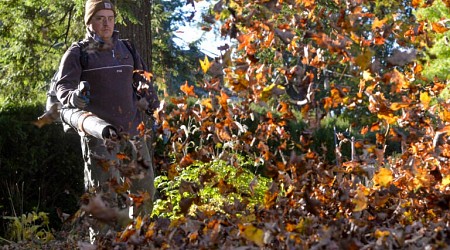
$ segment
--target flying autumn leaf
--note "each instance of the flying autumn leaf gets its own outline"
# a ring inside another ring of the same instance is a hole
[[[393,103],[390,105],[390,109],[394,111],[396,111],[400,109],[409,107],[411,105],[408,103]]]
[[[399,50],[401,49],[395,49],[393,53],[390,57],[387,58],[387,60],[390,64],[398,66],[403,66],[415,60],[417,55],[417,51],[414,49],[405,49]]]
[[[374,184],[376,186],[387,187],[393,180],[393,175],[391,170],[386,168],[380,168],[380,170],[375,174],[373,178]]]
[[[449,7],[450,9],[450,0],[442,0],[442,1],[448,9]],[[421,0],[417,0],[415,1],[419,1]]]
[[[211,65],[211,63],[206,55],[205,54],[205,59],[203,60],[199,59],[200,65],[203,72],[203,73],[207,74],[206,73],[209,69]]]
[[[180,87],[180,90],[188,96],[192,96],[195,97],[197,96],[194,91],[194,86],[189,86],[187,81],[186,80],[185,84]]]
[[[355,61],[356,65],[360,66],[360,67],[362,70],[366,70],[370,65],[373,59],[372,58],[374,54],[374,51],[371,49],[366,49],[363,53],[359,54],[355,59]],[[366,71],[364,71],[365,74]],[[365,77],[364,79],[366,79]]]
[[[229,96],[223,91],[220,92],[220,97],[218,97],[218,99],[219,103],[224,110],[227,110],[228,106],[228,104]]]
[[[445,187],[446,186],[450,184],[450,175],[446,175],[442,180],[442,181],[441,185]]]
[[[148,81],[151,81],[152,77],[153,79],[153,74],[149,72],[142,70],[136,70],[134,71],[133,72],[133,73],[138,74],[145,78],[147,82]]]
[[[56,104],[55,104],[51,106],[51,108],[42,115],[35,121],[32,123],[39,128],[42,128],[43,126],[51,124],[59,119],[60,119],[60,115],[59,110],[60,107]]]
[[[420,93],[420,100],[424,108],[424,109],[428,109],[429,107],[429,103],[430,105],[431,98],[428,93],[429,92],[424,92]]]
[[[208,25],[209,26],[203,26],[202,25],[201,30],[205,31],[209,31],[213,28],[212,27]]]
[[[264,245],[264,231],[252,225],[252,224],[247,223],[245,224],[240,224],[238,225],[240,230],[241,235],[246,239],[254,243],[260,247],[263,247]]]
[[[130,160],[129,156],[124,153],[117,153],[116,155],[117,159],[122,160]]]
[[[434,22],[430,25],[432,25],[432,30],[437,33],[443,33],[449,30],[449,28],[447,28],[443,22]]]
[[[412,7],[416,8],[420,6],[422,4],[423,0],[412,0],[411,4],[412,2]]]
[[[93,197],[89,198],[88,203],[81,206],[81,210],[85,211],[88,214],[92,215],[96,219],[105,223],[112,225],[118,222],[124,225],[130,221],[127,210],[120,211],[117,207],[112,207],[105,202],[100,195],[96,195]],[[122,212],[125,211],[127,214]]]
[[[362,211],[367,208],[368,204],[367,205],[368,200],[363,190],[359,189],[358,189],[355,196],[352,201],[355,205],[355,207],[353,210],[354,212],[358,212]]]
[[[387,18],[385,18],[381,20],[380,20],[377,18],[376,17],[372,24],[372,30],[381,29],[383,29],[383,26],[386,24]]]
[[[432,181],[432,176],[428,173],[428,169],[424,168],[416,168],[415,171],[414,178],[412,184],[413,189],[416,190],[422,187],[428,187],[434,183],[430,182]]]

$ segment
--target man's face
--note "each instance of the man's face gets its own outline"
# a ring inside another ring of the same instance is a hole
[[[115,20],[114,12],[111,10],[104,9],[96,12],[89,22],[89,27],[99,36],[105,41],[109,41],[112,36],[114,30]]]

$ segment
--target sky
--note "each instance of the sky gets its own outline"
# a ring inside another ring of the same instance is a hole
[[[178,37],[174,39],[177,44],[183,46],[187,46],[191,42],[195,41],[204,36],[204,40],[200,46],[201,51],[211,57],[217,57],[221,55],[217,47],[225,45],[228,41],[223,40],[215,34],[212,30],[208,32],[201,30],[201,28],[196,25],[198,21],[202,19],[201,15],[204,10],[207,10],[210,4],[207,1],[195,2],[195,16],[190,24],[179,28],[174,34]],[[194,9],[191,4],[183,7],[183,11],[193,11]]]

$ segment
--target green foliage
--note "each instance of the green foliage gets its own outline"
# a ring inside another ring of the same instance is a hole
[[[419,21],[424,21],[428,23],[426,30],[434,42],[431,47],[427,48],[425,51],[425,58],[423,58],[427,67],[424,68],[423,75],[429,79],[436,77],[443,80],[450,79],[450,75],[448,69],[450,66],[450,51],[448,38],[450,34],[450,31],[439,33],[433,32],[431,27],[433,23],[436,23],[442,20],[448,20],[450,17],[450,11],[441,0],[437,1],[434,1],[430,7],[424,8],[419,8],[415,13]],[[448,22],[444,22],[444,25],[448,25]]]
[[[154,81],[157,85],[159,89],[163,89],[165,94],[174,95],[179,94],[179,86],[187,81],[191,83],[201,82],[201,76],[199,69],[198,58],[202,58],[203,56],[198,47],[199,41],[189,45],[189,49],[185,49],[176,44],[174,40],[176,32],[180,26],[181,26],[190,20],[179,9],[184,3],[180,1],[153,1],[152,12],[153,10],[152,29],[152,51],[153,49],[152,57],[153,65],[152,72],[155,77]]]
[[[252,163],[247,162],[243,157],[238,155],[240,167],[229,166],[225,161],[218,160],[208,163],[195,163],[188,167],[180,171],[179,175],[175,177],[171,180],[168,176],[158,176],[155,181],[157,187],[160,192],[161,196],[155,203],[153,215],[167,217],[173,219],[193,212],[197,209],[204,211],[221,211],[224,205],[231,204],[236,200],[243,202],[250,208],[263,203],[264,195],[268,188],[270,182],[268,178],[253,174],[248,168]],[[186,201],[191,201],[187,206],[184,202]]]
[[[8,239],[15,242],[26,241],[35,241],[41,243],[46,243],[54,239],[54,237],[49,227],[49,218],[47,214],[43,212],[35,213],[37,212],[31,212],[33,213],[24,214],[18,217],[7,216],[4,218],[10,221],[8,231]]]
[[[17,1],[0,1],[0,94],[5,103],[29,102],[37,97],[40,92],[43,92],[48,81],[56,69],[64,49],[73,41],[80,39],[82,28],[82,21],[81,12],[76,10],[82,10],[84,5],[79,0],[77,4],[71,1],[52,1],[48,0],[32,1],[21,0]]]

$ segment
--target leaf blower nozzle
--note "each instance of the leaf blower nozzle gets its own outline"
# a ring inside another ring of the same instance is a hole
[[[97,138],[102,139],[112,138],[117,136],[117,132],[114,126],[100,118],[90,112],[86,111],[76,108],[71,108],[63,107],[60,112],[61,114],[61,121],[78,131],[91,135]],[[81,81],[78,87],[81,93],[85,96],[89,96],[90,86],[87,81]]]

